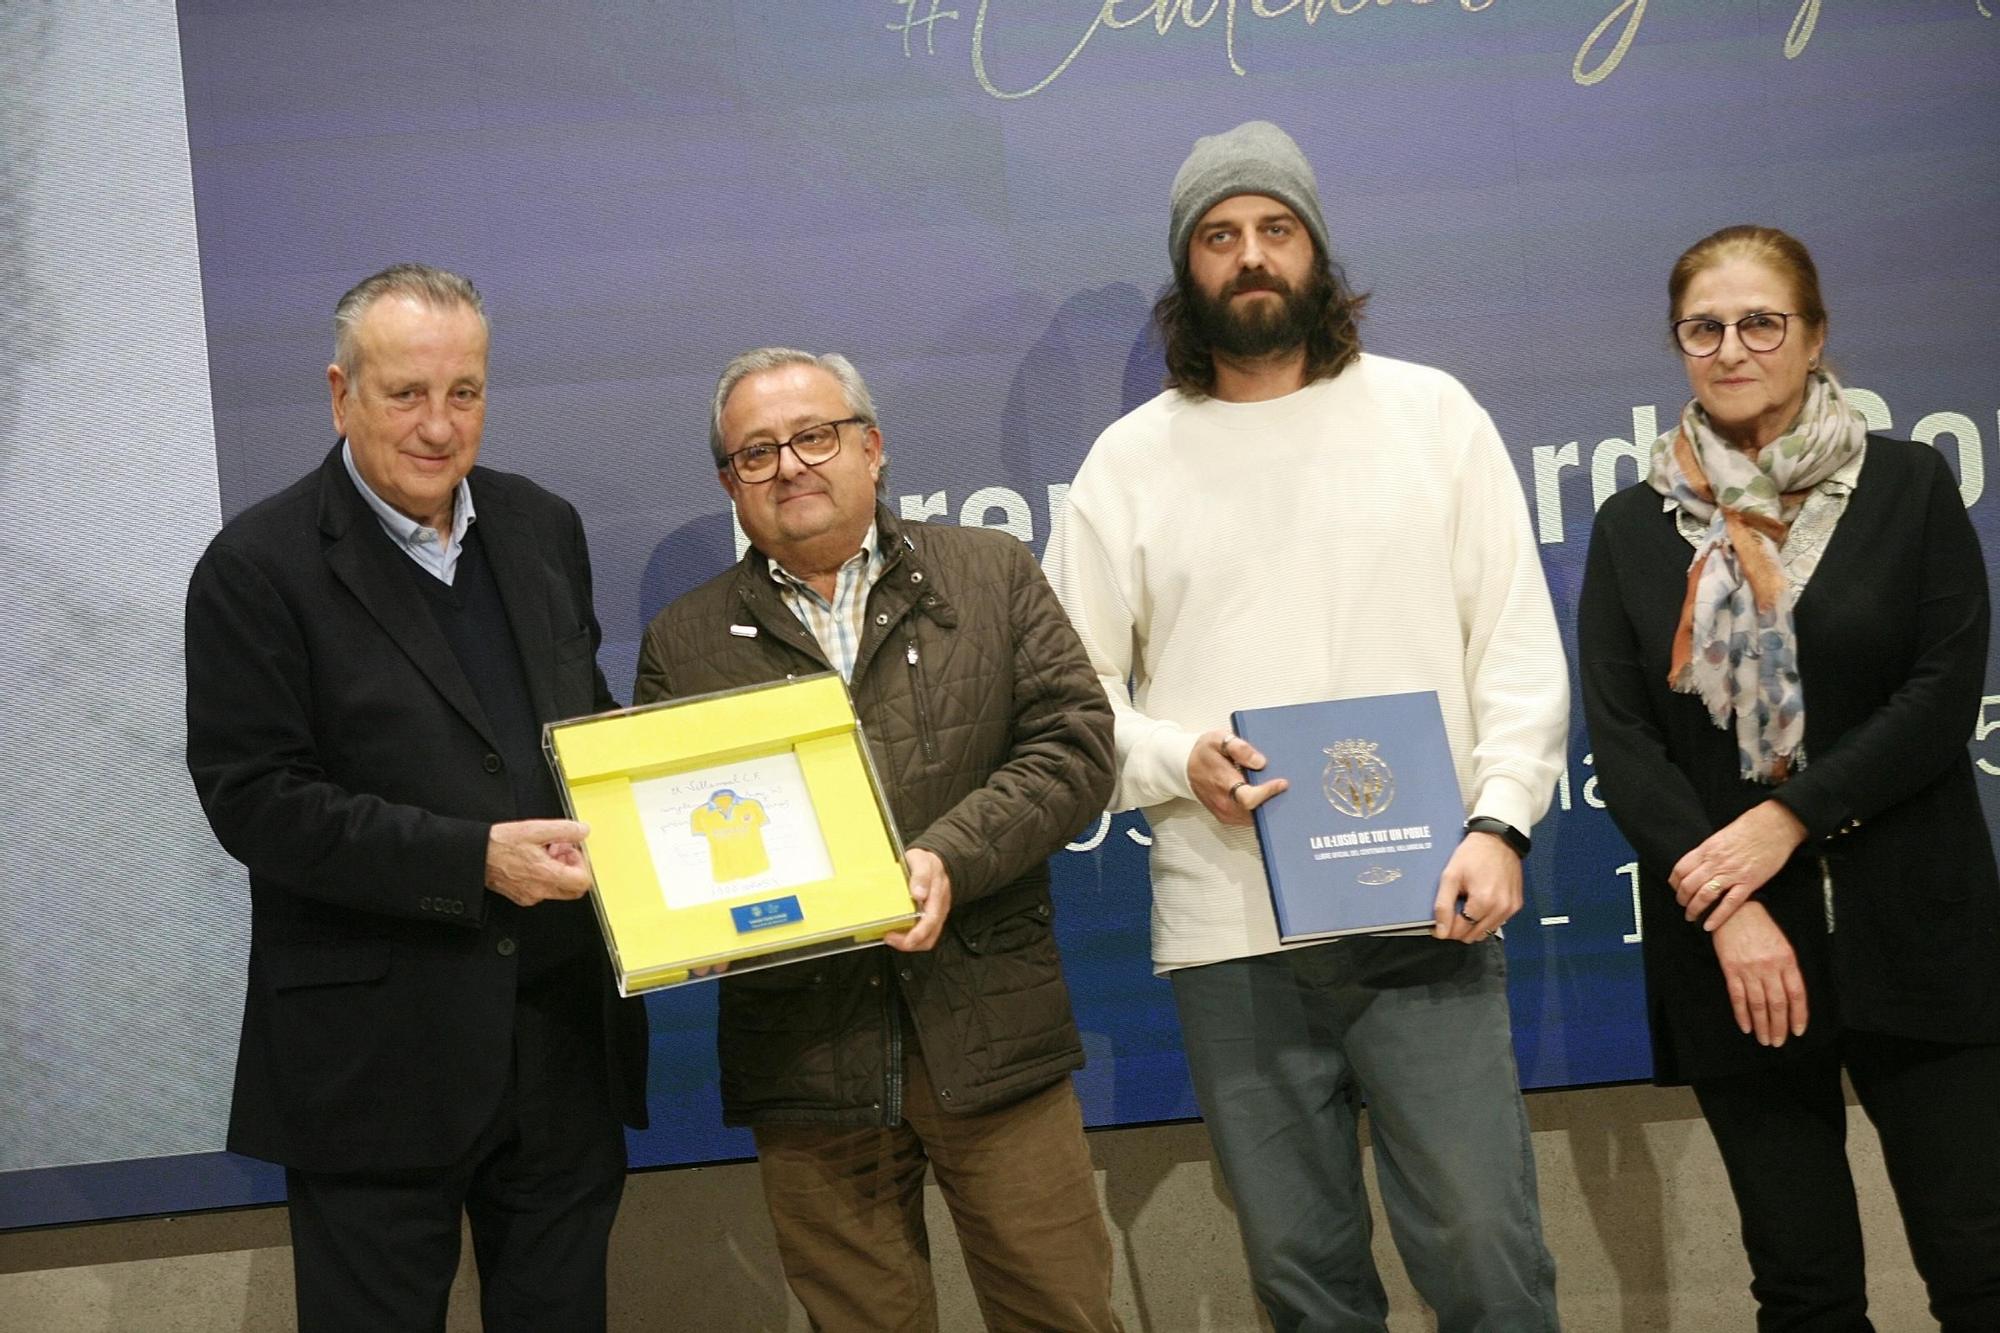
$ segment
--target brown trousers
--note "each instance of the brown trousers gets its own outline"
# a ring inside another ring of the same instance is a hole
[[[934,1333],[939,1327],[923,1204],[925,1165],[932,1166],[955,1225],[976,1297],[989,1329],[1116,1333],[1123,1327],[1111,1307],[1111,1247],[1096,1194],[1079,1104],[1068,1078],[1020,1102],[976,1115],[947,1114],[941,1108],[915,1043],[910,1041],[905,1069],[904,1122],[892,1128],[801,1124],[767,1125],[755,1130],[765,1193],[787,1279],[817,1330],[827,1333]]]

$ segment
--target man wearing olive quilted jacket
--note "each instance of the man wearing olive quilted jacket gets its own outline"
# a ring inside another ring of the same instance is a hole
[[[719,1044],[725,1120],[752,1126],[786,1277],[819,1330],[937,1328],[921,1194],[926,1164],[936,1169],[987,1325],[995,1329],[1105,1330],[1121,1326],[1110,1305],[1111,1255],[1070,1073],[1083,1063],[1052,927],[1048,857],[1099,814],[1110,791],[1112,713],[1078,640],[1028,549],[1002,532],[902,523],[877,501],[883,442],[867,386],[845,359],[766,347],[737,357],[720,377],[710,425],[713,463],[751,545],[742,562],[667,607],[646,631],[634,695],[638,704],[836,669],[847,679],[902,838],[919,920],[886,944],[723,979]]]

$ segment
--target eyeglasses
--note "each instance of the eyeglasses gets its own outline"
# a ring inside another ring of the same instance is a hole
[[[1671,326],[1678,346],[1687,355],[1700,358],[1714,355],[1720,350],[1727,329],[1733,325],[1744,348],[1752,352],[1764,353],[1777,350],[1785,342],[1789,318],[1802,317],[1796,312],[1754,312],[1730,324],[1707,317],[1696,317],[1674,321]]]
[[[738,481],[748,484],[758,484],[770,481],[778,475],[781,451],[789,446],[800,463],[810,467],[820,466],[835,457],[841,450],[840,427],[850,424],[866,424],[866,418],[850,417],[807,427],[784,441],[752,443],[727,455],[725,460]]]

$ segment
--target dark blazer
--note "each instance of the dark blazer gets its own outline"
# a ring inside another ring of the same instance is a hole
[[[1931,448],[1871,436],[1859,481],[1795,610],[1806,719],[1806,767],[1775,789],[1739,778],[1735,736],[1713,725],[1699,699],[1667,688],[1667,665],[1692,553],[1658,494],[1641,482],[1609,499],[1597,514],[1580,601],[1578,635],[1582,692],[1600,786],[1613,817],[1639,855],[1643,941],[1657,1081],[1678,1082],[1738,1072],[1815,1049],[1846,1027],[1953,1043],[2000,1041],[2000,883],[1968,753],[1986,673],[1989,610],[1985,564],[1951,472]],[[1781,801],[1806,825],[1808,840],[1758,895],[1799,953],[1812,1012],[1807,1036],[1771,1052],[1737,1031],[1710,938],[1683,918],[1666,879],[1676,861],[1717,829],[1766,798]]]
[[[337,447],[316,472],[237,517],[215,538],[192,575],[186,614],[189,769],[218,840],[251,871],[251,951],[228,1145],[232,1150],[313,1171],[434,1168],[459,1159],[496,1110],[511,1068],[517,963],[514,934],[524,910],[484,889],[485,846],[492,823],[561,810],[521,812],[485,712],[398,550],[349,478]],[[480,541],[505,605],[537,717],[548,720],[616,706],[594,659],[599,642],[583,531],[573,507],[521,477],[476,468],[470,475]],[[643,1124],[645,1021],[641,1004],[617,1000],[606,964],[599,979],[614,1109],[628,1124]]]

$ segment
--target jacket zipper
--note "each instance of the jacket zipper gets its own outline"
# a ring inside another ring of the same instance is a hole
[[[902,1049],[898,991],[893,970],[893,960],[885,960],[883,966],[888,975],[883,990],[884,1016],[887,1036],[885,1082],[883,1105],[885,1127],[892,1127],[901,1122],[902,1090]]]
[[[932,724],[927,701],[927,692],[916,639],[912,638],[908,641],[906,649],[906,660],[911,670],[913,695],[915,700],[918,727],[926,764],[933,766],[937,763]]]
[[[1832,934],[1835,928],[1834,892],[1830,866],[1824,854],[1819,854],[1817,858],[1822,872],[1822,887],[1825,922],[1827,933]]]

